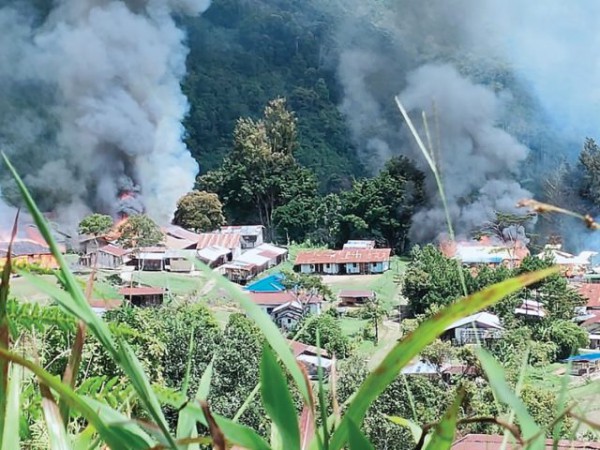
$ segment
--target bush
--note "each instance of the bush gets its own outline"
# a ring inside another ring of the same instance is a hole
[[[306,318],[307,322],[305,327],[298,337],[298,340],[304,343],[312,345],[317,345],[317,329],[320,336],[320,346],[338,358],[344,358],[348,357],[351,351],[351,343],[347,336],[344,335],[337,319],[328,314],[324,313],[319,315]]]
[[[586,331],[571,321],[563,320],[555,320],[550,326],[548,330],[548,337],[557,347],[557,359],[562,360],[577,352],[578,348],[586,348],[589,344],[589,338]]]

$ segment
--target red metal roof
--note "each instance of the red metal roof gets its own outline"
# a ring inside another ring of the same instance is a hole
[[[294,265],[307,264],[315,264],[336,263],[340,264],[351,263],[368,263],[389,261],[391,253],[391,249],[388,248],[384,249],[357,249],[335,250],[318,250],[302,251],[298,252]]]
[[[119,289],[119,294],[126,297],[130,296],[153,295],[160,295],[164,294],[165,290],[161,288],[149,287],[128,287]]]
[[[374,296],[374,291],[366,290],[341,290],[338,296],[341,298],[370,298]]]
[[[122,305],[123,301],[118,299],[92,299],[88,301],[92,308],[103,308],[107,310],[117,309]]]
[[[170,225],[161,229],[163,233],[174,237],[183,240],[197,241],[200,235],[198,234],[175,225]]]
[[[240,241],[242,236],[238,233],[218,234],[216,233],[203,233],[199,235],[197,249],[203,249],[207,247],[216,246],[224,247],[229,249],[233,249],[241,246]]]
[[[107,245],[97,250],[114,256],[120,257],[124,256],[129,253],[130,253],[130,250],[124,249],[120,247],[110,244]]]
[[[302,302],[306,301],[306,295],[300,295],[299,299],[291,291],[283,291],[279,292],[253,292],[249,293],[251,300],[255,303],[260,305],[277,306],[297,300]],[[318,303],[323,301],[322,297],[318,296],[313,296],[309,303]]]
[[[454,450],[500,450],[503,439],[503,435],[469,434],[454,442],[451,448]],[[600,443],[596,442],[588,442],[560,440],[557,447],[560,450],[593,450],[600,449]],[[545,449],[550,450],[554,448],[552,438],[546,441]],[[517,450],[518,447],[508,444],[505,450]]]
[[[305,353],[316,355],[321,354],[319,355],[326,357],[330,357],[327,351],[314,346],[302,343],[298,341],[287,339],[293,352],[295,357],[297,357]]]
[[[579,294],[587,299],[587,307],[589,308],[600,309],[600,283],[586,283],[581,285],[578,289]]]
[[[581,323],[581,326],[585,326],[590,325],[597,323],[600,323],[600,314],[595,314],[597,315],[592,315],[594,316],[590,318]]]

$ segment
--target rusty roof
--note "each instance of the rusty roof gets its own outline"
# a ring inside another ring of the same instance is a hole
[[[305,353],[309,353],[315,355],[321,354],[321,356],[326,357],[330,357],[327,351],[318,347],[302,343],[294,340],[288,339],[288,342],[293,352],[295,357],[297,357]]]
[[[19,239],[12,242],[11,254],[16,257],[18,256],[41,255],[48,255],[52,253],[48,246],[40,244],[31,240]],[[6,255],[9,245],[9,241],[0,242],[0,254]]]
[[[357,249],[335,250],[316,250],[302,251],[298,252],[294,265],[305,264],[316,264],[335,263],[339,264],[354,263],[369,263],[389,261],[392,249],[386,248],[384,249]]]
[[[199,238],[199,234],[196,233],[175,225],[169,225],[161,229],[164,234],[171,236],[178,239],[192,241],[197,241]]]
[[[456,450],[500,450],[502,446],[503,436],[499,435],[469,434],[454,442],[451,449]],[[559,450],[595,450],[600,449],[600,443],[596,442],[588,442],[560,440],[556,448]],[[550,450],[554,448],[552,438],[546,441],[545,449]],[[516,450],[522,447],[508,444],[505,450]]]
[[[211,233],[203,233],[199,235],[197,247],[200,250],[209,247],[215,246],[224,247],[229,249],[233,249],[241,246],[241,237],[240,233],[229,233],[225,234]]]
[[[126,255],[132,251],[110,244],[107,245],[98,249],[99,253],[100,252],[106,253],[117,257],[122,257]]]
[[[126,297],[131,296],[154,295],[161,295],[165,293],[165,290],[161,288],[149,287],[127,287],[119,289],[119,294]]]
[[[92,308],[102,308],[108,310],[117,309],[122,305],[123,301],[118,299],[90,299],[88,302]]]
[[[600,283],[585,283],[577,288],[578,293],[582,296],[587,299],[587,308],[600,308]]]

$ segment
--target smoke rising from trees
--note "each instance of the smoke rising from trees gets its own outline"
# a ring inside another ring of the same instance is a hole
[[[362,159],[376,172],[390,155],[405,154],[423,162],[394,107],[393,96],[398,94],[420,124],[421,110],[428,112],[431,128],[435,121],[431,104],[436,103],[441,146],[439,150],[441,171],[448,194],[451,213],[458,232],[466,234],[483,221],[489,220],[494,208],[513,212],[516,199],[532,195],[519,182],[527,173],[529,190],[537,191],[542,186],[546,171],[562,158],[573,159],[579,147],[567,145],[594,131],[600,94],[594,43],[598,41],[593,11],[600,12],[600,6],[587,1],[573,5],[553,0],[542,8],[513,0],[472,0],[417,2],[380,2],[368,5],[352,0],[339,0],[347,14],[340,15],[335,43],[339,51],[337,70],[344,97],[339,108],[346,116]],[[435,201],[415,217],[412,235],[417,240],[431,240],[446,228],[443,212]],[[437,197],[436,186],[430,182],[429,196]],[[519,139],[536,150],[530,153]],[[547,134],[559,131],[559,139]]]
[[[115,215],[119,208],[118,196],[124,190],[138,190],[148,213],[160,223],[170,220],[178,198],[193,187],[198,168],[182,140],[183,130],[181,122],[188,109],[188,103],[180,88],[180,81],[185,73],[186,46],[184,32],[177,27],[172,14],[199,14],[209,6],[209,0],[61,0],[48,11],[35,10],[18,1],[7,2],[0,10],[0,81],[3,88],[0,92],[0,142],[43,206],[57,211],[62,221],[74,223],[91,209]]]

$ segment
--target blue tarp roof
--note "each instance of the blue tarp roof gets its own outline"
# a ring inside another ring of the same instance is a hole
[[[600,360],[600,353],[588,353],[590,354],[585,354],[573,356],[566,359],[565,361],[591,361]]]
[[[257,292],[261,293],[276,292],[284,291],[285,287],[282,285],[281,280],[285,277],[280,273],[275,273],[253,283],[247,285],[245,289],[250,292]]]

